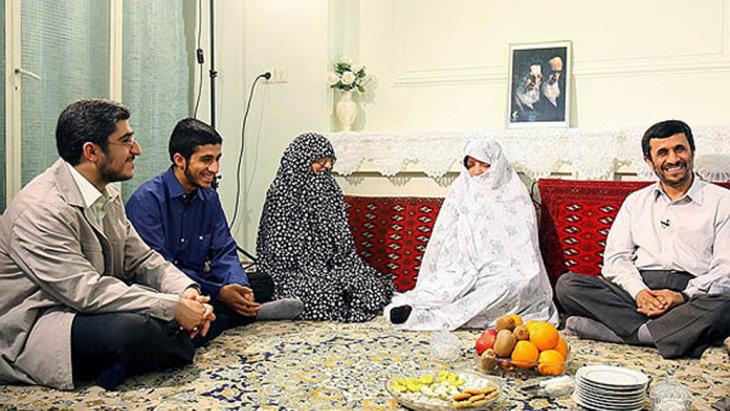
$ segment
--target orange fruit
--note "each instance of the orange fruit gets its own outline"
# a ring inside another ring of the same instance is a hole
[[[523,321],[520,315],[516,314],[510,314],[509,316],[513,319],[515,323],[515,327],[523,324]]]
[[[529,331],[530,337],[530,341],[536,345],[540,351],[548,350],[555,348],[558,343],[560,336],[556,328],[552,324],[545,322],[540,322],[533,324]]]
[[[561,337],[558,342],[555,348],[554,349],[560,353],[563,357],[563,359],[567,359],[569,348],[565,340]]]
[[[539,353],[538,366],[538,372],[542,375],[549,375],[553,376],[562,374],[565,367],[565,361],[561,353],[556,350],[547,350]]]
[[[539,352],[537,347],[532,343],[526,340],[518,341],[512,352],[511,359],[514,365],[521,368],[530,368],[534,366],[539,357]]]

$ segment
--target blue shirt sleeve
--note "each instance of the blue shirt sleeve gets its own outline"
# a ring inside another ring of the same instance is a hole
[[[210,204],[210,211],[215,213],[213,228],[211,235],[210,251],[211,261],[211,272],[224,284],[230,284],[234,283],[246,286],[250,284],[247,276],[241,265],[237,252],[237,245],[232,237],[217,193],[215,193]]]

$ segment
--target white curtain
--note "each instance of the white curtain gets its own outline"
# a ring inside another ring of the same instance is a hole
[[[42,76],[40,80],[27,76],[21,76],[22,86],[21,98],[22,162],[21,176],[23,186],[50,165],[58,156],[55,143],[55,127],[59,114],[70,102],[83,98],[107,98],[110,93],[110,4],[106,0],[21,0],[21,64],[24,69]],[[124,184],[124,193],[127,198],[142,181],[163,171],[168,163],[167,144],[170,133],[176,121],[191,114],[195,16],[195,0],[124,0],[123,5],[123,101],[132,110],[132,124],[145,152],[138,160],[134,179]],[[5,172],[4,83],[0,87],[0,160],[0,211],[5,209]],[[5,70],[4,40],[0,46],[0,74]],[[0,0],[0,33],[4,32],[4,0]]]
[[[5,157],[5,84],[4,80],[0,80],[0,157],[3,161],[0,164],[0,215],[4,212],[6,205],[6,173],[5,166],[6,162]],[[0,43],[0,79],[5,79],[5,45],[4,37],[5,23],[5,0],[0,0],[0,35],[3,39]]]
[[[22,183],[26,184],[58,158],[55,142],[55,127],[59,114],[70,102],[82,98],[101,98],[109,96],[109,49],[110,29],[109,2],[92,0],[21,0],[21,63],[23,68],[41,76],[41,80],[22,75],[21,109],[22,137]]]
[[[196,8],[193,1],[165,0],[124,0],[124,56],[123,73],[124,79],[123,100],[132,112],[132,125],[143,149],[143,155],[137,159],[134,178],[123,185],[124,198],[128,198],[142,182],[162,172],[171,164],[167,148],[170,134],[178,120],[191,115],[192,85],[194,46],[192,42],[194,18],[187,25],[185,15]],[[190,28],[186,37],[186,25]]]

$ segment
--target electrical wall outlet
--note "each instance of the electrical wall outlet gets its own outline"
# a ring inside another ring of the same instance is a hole
[[[286,83],[288,80],[288,70],[285,68],[272,68],[271,71],[271,77],[269,81],[271,83]]]

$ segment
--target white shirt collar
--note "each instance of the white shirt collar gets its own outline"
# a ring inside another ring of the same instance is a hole
[[[691,201],[693,201],[699,205],[702,205],[703,201],[703,194],[702,189],[704,183],[700,179],[696,172],[693,176],[693,181],[690,187],[685,194],[678,199],[673,201],[669,199],[669,198],[662,188],[661,181],[656,181],[654,190],[655,194],[654,199],[657,200],[661,196],[663,196],[672,202],[685,201],[686,197]]]
[[[88,208],[98,200],[103,194],[81,174],[71,165],[67,161],[65,166],[67,166],[76,184],[80,191],[86,208]],[[105,189],[107,197],[111,196],[106,188]]]

